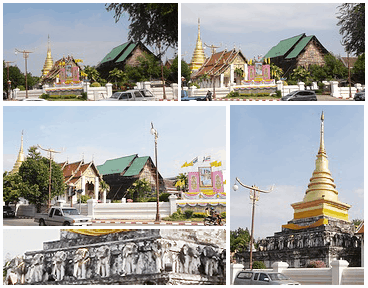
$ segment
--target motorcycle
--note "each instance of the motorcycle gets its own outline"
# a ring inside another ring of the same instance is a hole
[[[218,226],[216,225],[222,226],[223,224],[221,216],[217,213],[216,215],[215,213],[215,217],[206,217],[204,220],[204,225],[207,226]]]

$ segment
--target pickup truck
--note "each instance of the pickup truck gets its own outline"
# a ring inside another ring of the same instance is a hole
[[[48,213],[40,213],[35,215],[34,221],[40,224],[38,226],[44,226],[48,225],[53,226],[81,226],[92,225],[91,218],[86,216],[80,215],[78,209],[71,207],[51,207]]]

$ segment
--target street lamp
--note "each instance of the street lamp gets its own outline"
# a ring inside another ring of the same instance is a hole
[[[236,179],[240,185],[246,188],[250,189],[250,198],[252,201],[252,217],[251,230],[250,249],[250,267],[248,268],[252,269],[252,259],[254,232],[254,220],[255,206],[255,202],[260,200],[259,199],[260,192],[265,193],[269,193],[274,189],[274,185],[271,187],[269,191],[260,190],[259,188],[254,185],[250,186],[243,184],[236,176]],[[236,191],[240,188],[238,186],[235,181],[234,187],[233,185],[233,190]]]
[[[26,88],[25,86],[26,92],[26,98],[28,98],[28,94],[27,77],[27,60],[29,56],[29,53],[34,53],[31,51],[27,51],[25,50],[21,51],[17,49],[15,49],[15,53],[17,56],[17,53],[22,53],[23,55],[24,60],[25,58],[25,84]]]
[[[56,151],[50,148],[48,149],[43,148],[39,145],[37,145],[40,149],[45,151],[48,152],[49,152],[49,158],[50,162],[49,167],[49,190],[48,205],[47,203],[48,209],[50,209],[51,205],[51,178],[52,160],[52,153],[62,153],[57,151]]]
[[[154,127],[152,121],[151,123],[151,129],[150,131],[153,136],[154,134],[155,140],[155,156],[156,174],[156,194],[157,202],[156,217],[156,221],[160,221],[159,204],[159,178],[158,173],[157,158],[157,147],[158,133],[156,129]]]

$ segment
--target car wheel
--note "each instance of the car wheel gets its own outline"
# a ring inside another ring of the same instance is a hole
[[[70,226],[70,223],[66,221],[63,223],[63,226]]]
[[[40,219],[39,222],[39,226],[46,226],[45,221],[42,219]]]

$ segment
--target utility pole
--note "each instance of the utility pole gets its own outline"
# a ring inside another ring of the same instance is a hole
[[[154,221],[158,222],[160,221],[159,202],[159,185],[158,166],[158,162],[157,147],[158,133],[156,129],[154,127],[152,121],[151,124],[151,131],[150,129],[151,134],[155,137],[154,142],[155,140],[155,156],[156,174],[156,214],[156,220]]]
[[[24,60],[25,58],[25,84],[26,94],[26,98],[28,98],[28,94],[27,77],[27,60],[29,56],[30,53],[34,53],[31,51],[27,51],[25,50],[21,51],[17,49],[15,49],[15,53],[17,56],[17,53],[22,53],[23,55]]]
[[[240,185],[248,189],[250,189],[250,198],[252,201],[252,211],[251,230],[250,249],[250,267],[249,267],[252,271],[253,253],[254,230],[254,223],[255,205],[256,201],[259,201],[259,198],[260,192],[265,193],[269,193],[274,189],[274,185],[271,187],[269,191],[262,190],[255,186],[256,185],[250,186],[243,184],[236,176],[236,179]],[[237,191],[239,187],[235,184],[234,185],[232,190]]]
[[[48,152],[49,152],[49,158],[50,162],[49,167],[49,190],[48,205],[47,205],[49,210],[51,206],[51,179],[52,159],[52,153],[61,153],[61,151],[59,152],[52,149],[51,148],[47,149],[43,148],[39,145],[37,145],[40,149],[45,151]]]

